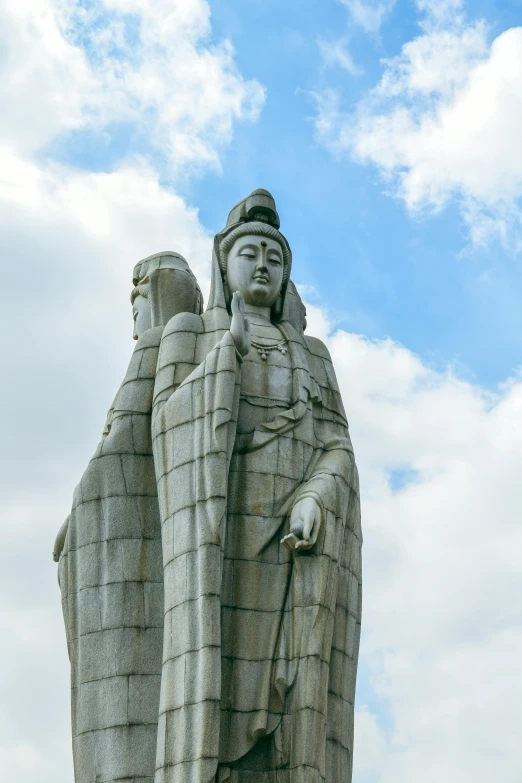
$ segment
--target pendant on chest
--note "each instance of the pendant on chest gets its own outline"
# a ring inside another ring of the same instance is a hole
[[[282,340],[275,344],[266,345],[255,341],[251,339],[251,344],[257,351],[263,361],[267,361],[268,357],[272,351],[279,351],[284,357],[287,353],[287,344],[286,340]]]

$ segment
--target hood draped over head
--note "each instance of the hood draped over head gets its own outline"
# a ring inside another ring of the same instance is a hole
[[[291,272],[292,256],[288,242],[279,230],[280,222],[273,197],[267,190],[257,189],[233,207],[229,214],[225,228],[214,237],[210,294],[207,311],[217,308],[226,309],[230,315],[230,293],[225,278],[228,253],[237,238],[248,234],[265,235],[279,242],[282,248],[284,269],[282,286],[279,298],[272,308],[272,319],[275,323],[284,319],[284,309],[286,294]]]
[[[151,318],[153,327],[165,325],[171,317],[180,312],[192,312],[198,314],[202,313],[203,299],[198,283],[185,258],[178,253],[170,251],[163,251],[144,258],[135,265],[133,273],[133,281],[134,287],[131,293],[131,304],[138,295],[143,296],[149,300],[151,308]]]

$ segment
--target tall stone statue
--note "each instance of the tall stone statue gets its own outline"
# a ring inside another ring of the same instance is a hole
[[[150,503],[138,518],[154,518],[155,570],[143,572],[140,546],[122,550],[120,586],[131,572],[144,590],[151,581],[158,588],[145,608],[155,606],[153,619],[141,618],[124,643],[89,648],[90,674],[98,667],[96,683],[116,681],[92,710],[86,701],[85,713],[91,720],[103,718],[109,732],[108,713],[124,702],[128,719],[117,724],[122,739],[111,748],[95,727],[86,730],[91,744],[97,764],[99,743],[110,773],[76,763],[76,783],[102,783],[119,780],[162,783],[347,783],[352,779],[353,715],[361,613],[361,537],[357,473],[346,418],[328,351],[319,340],[304,335],[305,311],[290,278],[292,258],[270,193],[258,189],[231,210],[225,229],[214,238],[210,302],[202,315],[197,306],[180,309],[165,326],[148,329],[139,340],[155,340],[158,361],[150,361],[146,424],[151,430],[153,460],[147,450],[148,470],[129,472],[139,484],[154,469],[156,484],[136,487],[136,496],[148,495]],[[76,500],[59,566],[73,675],[73,688],[92,681],[74,675],[79,632],[72,628],[82,610],[92,623],[103,623],[103,612],[125,604],[125,598],[81,596],[77,573],[81,573],[78,510],[87,500],[82,493]],[[119,479],[120,492],[130,494],[123,453],[118,453],[125,483],[112,465],[98,465],[95,482],[105,502]],[[85,554],[86,569],[100,596],[107,581]],[[158,666],[157,640],[162,629],[163,659]],[[161,528],[163,584],[157,564]],[[130,747],[129,765],[115,761]],[[145,648],[149,669],[138,673]],[[155,744],[155,773],[151,772],[152,739]],[[136,613],[139,600],[133,597],[127,604]],[[138,764],[139,746],[148,763]],[[125,616],[116,628],[119,634],[125,626]],[[136,722],[130,705],[141,714]],[[126,677],[127,692],[118,680]],[[125,514],[113,514],[122,524]],[[154,643],[145,635],[153,629]],[[160,610],[164,626],[158,630]]]
[[[163,640],[163,569],[161,549],[161,531],[151,439],[151,411],[158,350],[163,329],[169,318],[182,310],[201,311],[201,293],[186,261],[176,253],[161,253],[143,260],[134,268],[132,300],[136,345],[125,377],[111,407],[100,443],[75,491],[72,511],[58,535],[53,556],[59,560],[59,575],[71,670],[71,708],[75,783],[101,783],[123,781],[153,783]]]

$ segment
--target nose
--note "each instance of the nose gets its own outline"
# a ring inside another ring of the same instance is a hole
[[[256,269],[267,269],[267,257],[268,249],[266,241],[260,241],[260,252],[257,264],[256,265]]]
[[[265,247],[262,247],[257,262],[256,267],[256,271],[268,271],[266,256],[267,251]]]

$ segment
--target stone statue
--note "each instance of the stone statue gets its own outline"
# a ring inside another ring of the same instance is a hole
[[[100,443],[75,491],[72,512],[58,533],[53,556],[59,560],[59,577],[71,670],[71,708],[75,778],[77,783],[101,783],[126,780],[152,783],[154,776],[163,636],[163,569],[161,549],[161,531],[151,439],[151,410],[158,349],[163,329],[169,318],[182,310],[201,312],[201,293],[185,259],[174,253],[161,253],[142,260],[134,270],[132,295],[135,347],[126,376],[112,404]]]
[[[202,315],[198,306],[178,308],[174,284],[161,322],[137,308],[136,326],[146,328],[136,347],[155,345],[143,375],[148,387],[118,404],[125,382],[109,415],[110,428],[80,485],[66,533],[59,532],[56,552],[64,540],[60,574],[73,676],[73,720],[76,783],[104,783],[119,780],[147,783],[347,783],[352,779],[353,715],[361,613],[361,539],[358,480],[345,414],[328,351],[319,340],[304,335],[306,312],[290,279],[292,257],[271,194],[258,189],[231,210],[225,229],[214,238],[210,301]],[[136,405],[140,398],[144,446],[122,438],[110,453],[115,462],[99,463],[117,415],[133,418]],[[131,364],[129,382],[139,383],[142,359]],[[110,630],[104,620],[112,611],[119,612]],[[159,300],[163,283],[157,278],[154,289]],[[169,308],[178,310],[163,328]],[[86,686],[85,702],[74,695]],[[163,581],[157,563],[162,551]],[[112,510],[113,495],[123,505]],[[112,581],[120,592],[108,594]],[[88,672],[77,671],[85,659]],[[150,540],[154,552],[144,554]],[[157,650],[162,636],[162,661]]]

